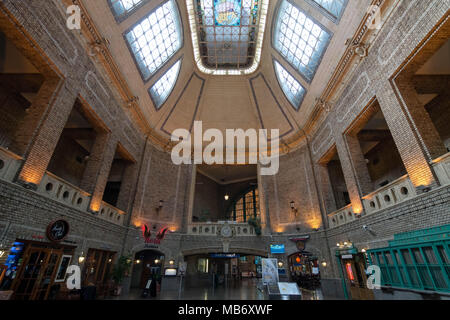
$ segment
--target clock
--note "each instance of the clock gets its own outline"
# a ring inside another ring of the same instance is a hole
[[[222,237],[226,238],[230,238],[232,235],[232,228],[228,225],[224,225],[221,229],[220,233]]]

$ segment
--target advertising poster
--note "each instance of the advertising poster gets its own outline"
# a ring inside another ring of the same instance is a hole
[[[278,272],[277,259],[262,259],[262,280],[264,285],[271,284],[271,285],[275,285],[278,283],[279,279]]]

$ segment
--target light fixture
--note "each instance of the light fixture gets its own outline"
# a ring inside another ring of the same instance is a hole
[[[336,247],[340,247],[341,246],[340,243],[335,244],[338,246]]]
[[[227,193],[224,198],[225,198],[226,202],[227,201],[229,200],[229,196]]]
[[[170,260],[169,263],[170,265],[174,265],[174,260]]]
[[[362,253],[366,253],[366,249],[362,249],[362,251],[361,249]]]
[[[159,264],[160,260],[158,259],[156,259],[154,260],[155,264]]]
[[[82,264],[85,260],[85,258],[83,252],[82,252],[78,259],[79,264]]]
[[[291,211],[297,215],[298,211],[298,210],[295,205],[295,201],[291,201],[290,204]]]
[[[155,209],[158,214],[162,209],[164,204],[164,200],[159,200],[159,201],[158,205]]]
[[[284,262],[280,261],[278,263],[278,267],[281,268],[282,268],[284,264],[282,263]]]
[[[108,258],[108,263],[111,263],[112,261],[111,257],[109,260]]]
[[[322,264],[323,267],[326,267],[327,266],[327,262],[325,261],[323,261]]]
[[[141,260],[137,259],[136,262],[136,264],[140,264],[141,262]]]

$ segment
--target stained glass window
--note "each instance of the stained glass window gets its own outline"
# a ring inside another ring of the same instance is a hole
[[[321,9],[325,11],[328,14],[332,20],[336,22],[340,20],[344,11],[348,0],[308,0],[311,2],[316,5]]]
[[[286,96],[296,110],[299,110],[301,104],[305,95],[306,91],[300,83],[277,61],[274,61],[274,64],[277,77],[281,87]]]
[[[201,71],[208,72],[202,68],[208,68],[212,70],[242,70],[251,67],[255,61],[259,64],[259,58],[261,49],[268,3],[268,0],[193,0],[192,10],[189,5],[190,1],[188,1],[188,11],[191,19],[191,30],[193,34],[194,52],[196,59],[202,63]]]
[[[109,3],[112,10],[116,18],[120,18],[126,15],[132,11],[136,9],[143,4],[149,0],[109,0]]]
[[[149,93],[156,108],[159,109],[163,104],[166,100],[172,91],[175,85],[179,72],[181,65],[181,58],[149,89]]]
[[[273,42],[276,49],[293,67],[297,69],[304,78],[309,82],[311,82],[320,63],[323,55],[331,39],[331,34],[324,28],[307,15],[300,9],[289,2],[285,0],[281,4],[279,10],[274,32],[274,37]]]
[[[129,47],[133,54],[142,76],[144,80],[147,80],[182,47],[182,34],[180,24],[180,20],[174,0],[169,0],[158,7],[137,24],[128,31],[125,35]]]

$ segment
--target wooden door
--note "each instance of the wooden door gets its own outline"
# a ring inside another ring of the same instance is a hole
[[[40,275],[37,280],[32,297],[32,300],[47,300],[50,290],[53,285],[55,277],[60,260],[62,257],[62,250],[50,249],[48,254],[46,263],[43,267]]]
[[[49,291],[53,283],[57,265],[62,255],[62,250],[38,248],[30,247],[24,255],[23,264],[13,285],[13,289],[15,293],[15,299],[20,300],[45,300],[48,296]]]

